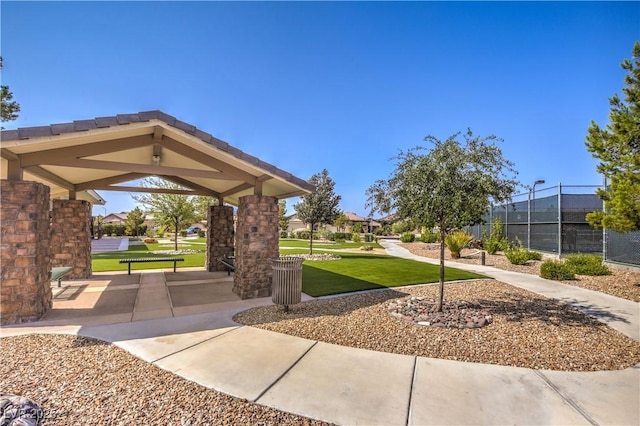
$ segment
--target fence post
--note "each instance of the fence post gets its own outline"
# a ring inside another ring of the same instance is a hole
[[[561,202],[562,196],[562,185],[559,181],[558,188],[558,258],[560,258],[562,253],[562,206]]]
[[[504,205],[505,211],[505,232],[504,234],[506,238],[510,241],[508,229],[508,203],[505,203],[505,207]]]
[[[530,239],[531,241],[531,190],[530,188],[528,192],[527,213],[527,249],[531,251]]]
[[[607,238],[608,234],[607,230],[603,225],[603,245],[602,249],[603,255],[603,262],[607,261]],[[604,177],[603,178],[603,183],[604,191],[607,191],[607,180],[606,176]],[[602,200],[602,209],[606,214],[606,204],[605,200]]]

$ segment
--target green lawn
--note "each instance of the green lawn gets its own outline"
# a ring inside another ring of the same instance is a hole
[[[341,259],[334,261],[305,261],[303,265],[303,292],[313,297],[371,289],[396,287],[406,285],[430,283],[439,281],[439,267],[436,265],[383,255],[352,253],[340,253]],[[444,275],[446,281],[485,278],[480,275],[447,267]]]
[[[372,246],[375,248],[381,248],[383,247],[376,243],[367,243],[363,242],[357,243],[347,241],[342,243],[329,242],[323,241],[313,241],[313,250],[330,249],[357,249],[365,245]],[[306,248],[308,253],[309,244],[309,240],[285,239],[281,239],[279,243],[280,248],[287,250],[293,248]]]
[[[378,254],[362,253],[338,252],[342,259],[333,261],[305,261],[303,265],[303,291],[313,297],[372,289],[438,282],[439,278],[439,267],[435,265]],[[167,257],[166,254],[149,254],[148,251],[163,250],[173,250],[173,244],[147,244],[145,245],[130,245],[129,250],[94,254],[92,264],[93,272],[112,271],[127,271],[127,264],[118,264],[119,259],[133,257]],[[205,255],[204,239],[192,239],[179,241],[179,249],[203,250],[201,253],[179,255],[186,260],[178,264],[178,267],[203,267]],[[296,240],[281,240],[282,255],[304,254],[308,253],[308,241]],[[360,248],[363,244],[347,242],[338,244],[314,244],[314,253],[337,253],[326,249]],[[483,276],[447,267],[444,278],[448,281],[483,278]],[[173,266],[167,262],[131,264],[131,270],[166,268]]]
[[[127,271],[128,265],[119,263],[120,259],[135,257],[183,257],[186,261],[178,263],[178,267],[200,267],[204,266],[205,256],[204,238],[189,240],[179,240],[179,249],[198,250],[202,250],[202,252],[191,254],[176,255],[158,254],[151,254],[147,251],[166,250],[174,250],[173,243],[169,244],[154,244],[130,245],[128,251],[122,251],[99,253],[92,254],[92,269],[94,272],[115,271]],[[166,268],[174,266],[168,262],[146,263],[131,264],[131,269],[136,270]]]

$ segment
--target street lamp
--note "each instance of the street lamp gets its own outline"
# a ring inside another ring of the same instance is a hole
[[[536,185],[544,184],[546,180],[536,180],[533,185],[529,190],[528,197],[528,211],[527,234],[527,249],[530,250],[531,248],[530,241],[531,243],[531,225],[532,195],[533,191],[533,196],[534,204],[535,206],[535,189]]]

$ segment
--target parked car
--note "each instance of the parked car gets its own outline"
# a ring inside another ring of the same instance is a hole
[[[201,229],[200,227],[192,227],[194,226],[187,228],[187,233],[190,234],[195,234],[202,230]]]

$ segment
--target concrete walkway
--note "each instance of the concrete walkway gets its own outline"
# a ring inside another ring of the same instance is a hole
[[[562,372],[470,363],[377,352],[328,344],[238,325],[231,318],[246,307],[236,307],[199,314],[137,321],[118,324],[82,326],[49,326],[44,322],[17,327],[6,327],[1,330],[3,335],[43,332],[64,332],[98,338],[115,344],[149,362],[183,377],[219,391],[285,411],[339,424],[388,425],[498,424],[593,425],[599,424],[640,425],[640,366],[619,371],[593,372]],[[629,305],[620,299],[591,299],[592,292],[574,294],[605,321],[638,324],[638,304]],[[554,291],[556,296],[565,297],[574,288],[534,277],[506,274],[499,279],[536,291]],[[392,254],[407,257],[407,253],[391,243],[383,243]],[[489,276],[498,270],[471,265],[475,271]],[[610,320],[614,315],[624,320]]]
[[[92,239],[91,242],[92,249],[92,253],[97,253],[117,251],[126,251],[129,245],[129,241],[128,237],[124,238],[118,238],[106,237],[99,239]]]

